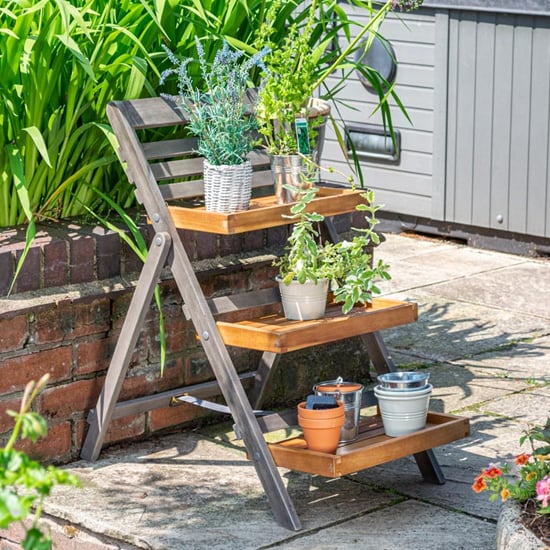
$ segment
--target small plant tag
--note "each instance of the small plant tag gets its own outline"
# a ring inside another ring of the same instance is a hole
[[[310,155],[310,144],[308,128],[307,120],[304,118],[297,118],[295,122],[296,137],[298,148],[299,153],[306,155]]]

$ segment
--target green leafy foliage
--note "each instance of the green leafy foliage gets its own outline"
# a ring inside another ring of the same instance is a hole
[[[224,42],[223,46],[216,54],[212,63],[208,62],[200,40],[196,37],[197,61],[190,58],[180,60],[169,49],[165,48],[174,67],[163,72],[161,76],[162,84],[171,73],[177,74],[178,91],[182,98],[181,107],[189,118],[188,130],[199,138],[198,151],[211,165],[235,165],[242,164],[257,142],[253,132],[257,129],[257,120],[250,112],[250,107],[246,102],[246,93],[250,86],[250,73],[254,68],[263,67],[263,58],[267,52],[265,48],[250,58],[245,58],[241,50],[232,50],[228,43]],[[200,68],[200,82],[195,82],[190,69],[196,63]]]
[[[532,452],[523,452],[515,457],[514,462],[516,469],[514,477],[508,476],[512,473],[509,463],[499,464],[491,464],[476,477],[472,487],[475,492],[479,493],[487,490],[491,493],[490,500],[495,500],[500,497],[502,501],[512,498],[522,503],[530,499],[538,501],[538,512],[542,514],[550,514],[550,416],[544,426],[532,426],[518,439],[522,445],[528,440]]]
[[[375,204],[374,192],[370,190],[362,194],[365,202],[356,207],[365,213],[367,228],[353,228],[356,233],[352,240],[343,240],[335,243],[329,242],[321,242],[321,236],[318,224],[324,220],[324,216],[310,210],[310,204],[318,190],[312,186],[300,191],[299,199],[291,208],[291,218],[296,219],[283,256],[274,261],[274,265],[279,266],[279,275],[285,284],[289,284],[293,279],[303,284],[308,280],[316,282],[320,279],[329,279],[335,302],[342,303],[342,311],[346,314],[357,304],[371,303],[373,295],[381,293],[375,282],[381,279],[386,280],[390,279],[389,268],[381,259],[373,266],[370,247],[379,243],[379,237],[373,229],[378,222],[375,216],[380,206]]]
[[[38,383],[31,381],[26,387],[19,412],[7,411],[16,421],[7,445],[0,449],[0,528],[6,528],[14,522],[20,522],[26,531],[26,536],[21,546],[26,550],[48,550],[53,546],[49,534],[43,532],[38,524],[42,511],[44,499],[48,496],[55,485],[67,485],[78,486],[79,482],[76,476],[52,466],[45,467],[14,447],[18,439],[29,439],[34,442],[47,435],[47,426],[45,420],[37,413],[30,410],[32,402],[47,382],[49,375],[45,375]],[[31,526],[27,529],[23,521],[32,516]]]

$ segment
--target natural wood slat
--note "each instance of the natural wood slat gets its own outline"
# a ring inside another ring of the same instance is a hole
[[[469,419],[440,413],[429,412],[426,428],[410,434],[394,438],[384,435],[381,417],[367,417],[360,423],[360,434],[357,440],[340,446],[334,454],[325,453],[308,450],[304,439],[300,437],[268,445],[277,466],[298,471],[330,477],[339,477],[430,449],[469,436]]]
[[[341,304],[330,304],[323,319],[307,321],[292,321],[287,319],[280,313],[234,323],[218,321],[218,328],[226,345],[277,353],[284,353],[377,331],[417,321],[417,303],[404,302],[377,297],[368,308],[356,307],[347,315],[341,314]]]
[[[170,205],[168,209],[176,227],[206,232],[224,234],[233,234],[289,224],[293,221],[284,216],[290,215],[291,204],[277,204],[275,197],[271,196],[252,199],[249,210],[230,213],[208,212],[203,208],[189,208]],[[329,187],[320,186],[316,198],[312,200],[308,208],[310,211],[314,211],[327,217],[344,213],[353,212],[358,204],[365,202],[361,191],[356,191],[345,188]]]

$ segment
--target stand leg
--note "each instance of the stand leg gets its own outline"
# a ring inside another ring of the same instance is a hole
[[[273,352],[264,352],[260,361],[255,378],[255,383],[250,393],[250,401],[253,408],[260,409],[265,396],[265,393],[280,361],[281,355]]]
[[[120,334],[107,374],[101,394],[94,410],[90,411],[88,432],[81,453],[81,457],[86,460],[95,461],[99,456],[128,367],[146,314],[152,298],[153,292],[170,249],[171,241],[170,235],[166,233],[157,233],[155,237],[141,273]]]
[[[392,358],[388,351],[384,342],[382,336],[379,332],[375,332],[366,334],[361,337],[368,352],[370,360],[371,360],[378,374],[381,374],[389,372],[395,372],[396,368]]]
[[[287,529],[301,530],[301,523],[291,500],[252,410],[249,399],[245,392],[227,349],[218,330],[214,319],[194,273],[193,267],[180,240],[173,239],[174,254],[171,260],[171,266],[175,281],[187,307],[196,330],[226,402],[229,407],[268,499],[275,517],[279,523]]]
[[[424,480],[428,482],[441,485],[446,482],[444,475],[432,449],[430,449],[413,455]]]

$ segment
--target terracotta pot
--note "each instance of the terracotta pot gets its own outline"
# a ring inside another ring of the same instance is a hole
[[[334,453],[336,450],[340,441],[340,433],[345,420],[345,414],[343,402],[338,401],[338,407],[330,409],[305,409],[306,402],[303,402],[298,405],[298,422],[303,432],[308,448],[308,449],[328,453]]]

